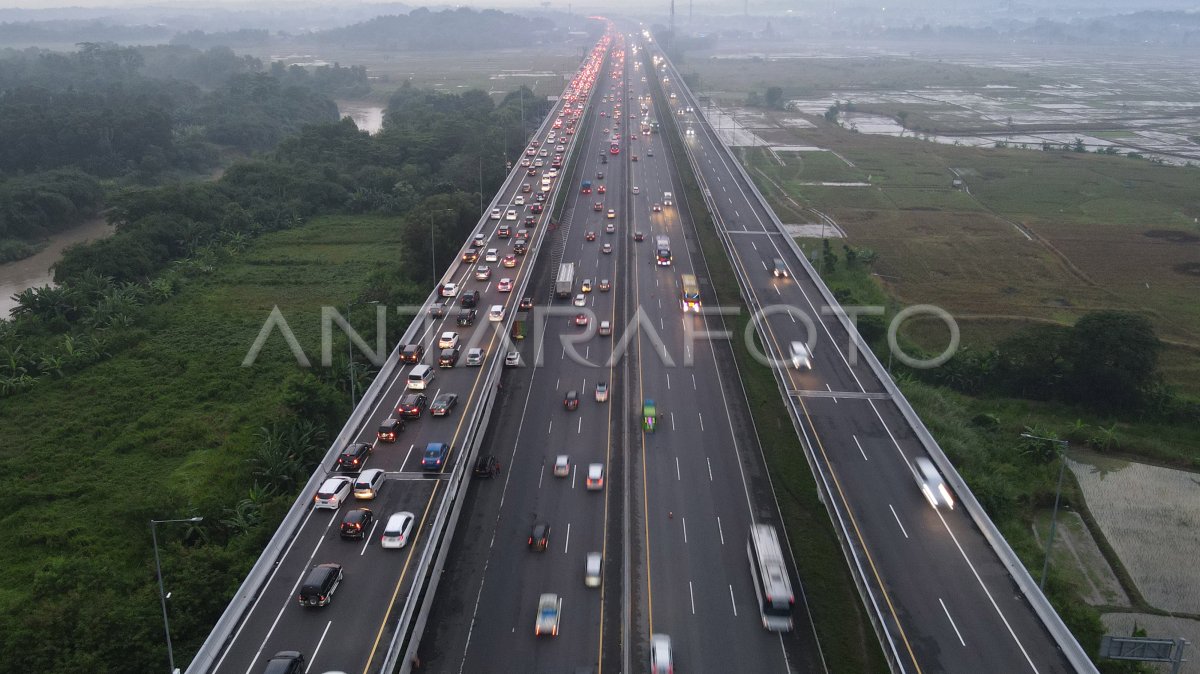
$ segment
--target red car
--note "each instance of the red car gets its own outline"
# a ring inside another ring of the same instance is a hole
[[[587,241],[595,241],[596,239],[596,232],[592,231],[588,231],[585,237]]]
[[[603,203],[601,202],[595,202],[593,208],[594,212],[602,212],[603,210]]]
[[[574,318],[575,325],[583,327],[588,325],[589,319],[586,314],[580,313]]]
[[[606,192],[606,188],[604,185],[600,185],[597,189],[598,194],[605,194]]]
[[[513,283],[510,278],[501,278],[497,285],[497,292],[512,292]]]

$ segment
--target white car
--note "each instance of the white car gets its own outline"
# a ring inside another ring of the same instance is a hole
[[[466,366],[481,366],[483,361],[484,351],[481,347],[474,347],[468,350],[466,361]]]
[[[375,468],[362,471],[354,482],[354,495],[356,499],[363,500],[372,500],[376,497],[384,479],[385,470]]]
[[[917,469],[919,485],[926,498],[935,509],[943,508],[954,509],[954,500],[943,478],[929,459],[924,457],[919,457],[915,459]]]
[[[579,307],[584,307],[586,304],[586,295],[580,293],[575,296],[573,303],[574,306]]]
[[[458,333],[451,331],[441,333],[438,343],[438,348],[443,349],[453,349],[458,347],[460,339]]]
[[[499,322],[504,320],[505,312],[503,305],[492,305],[489,311],[488,318],[490,322]]]
[[[514,209],[509,209],[505,215],[505,219],[509,221],[513,221],[517,220],[517,211]]]
[[[338,509],[343,501],[350,495],[354,482],[352,478],[345,476],[327,478],[323,483],[314,497],[314,509]]]
[[[560,618],[561,600],[556,594],[546,593],[540,596],[535,627],[535,635],[539,636],[544,635],[557,636]]]
[[[633,186],[632,189],[632,193],[636,195],[641,193],[640,192],[640,188],[637,186]]]
[[[604,481],[604,468],[603,463],[593,463],[588,465],[588,471],[586,481],[586,488],[589,490],[599,490],[603,489]]]
[[[484,261],[487,262],[497,262],[499,258],[498,249],[494,248],[490,248],[485,252]]]
[[[474,275],[475,279],[479,281],[486,281],[490,279],[492,271],[489,265],[477,265]]]
[[[793,368],[798,369],[802,368],[812,370],[812,365],[811,354],[806,343],[799,341],[794,341],[790,343],[790,360]]]
[[[453,297],[457,295],[458,285],[453,282],[448,282],[443,284],[441,290],[441,296],[446,297]]]
[[[516,350],[507,352],[505,359],[505,366],[512,367],[520,365],[520,353]]]
[[[651,638],[650,667],[651,674],[671,674],[673,671],[673,657],[670,636],[663,634],[653,634]]]
[[[602,557],[600,552],[591,552],[587,554],[585,562],[585,586],[590,587],[598,587],[601,583]]]
[[[570,470],[569,455],[557,455],[554,465],[553,474],[557,477],[565,477],[569,475]]]
[[[415,518],[414,513],[405,511],[390,515],[381,538],[381,546],[386,549],[396,549],[403,548],[408,543]]]
[[[501,219],[501,209],[497,208],[493,208],[489,217],[494,220],[497,220]]]
[[[519,195],[514,198],[514,204],[519,206],[525,204],[525,198],[523,195]]]
[[[601,336],[608,336],[612,334],[612,329],[610,321],[606,320],[602,320],[599,325],[598,330],[598,334]]]

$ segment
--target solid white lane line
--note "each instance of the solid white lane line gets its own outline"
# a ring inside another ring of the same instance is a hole
[[[552,431],[553,424],[553,420],[552,418],[549,422],[547,433],[549,435]]]
[[[683,536],[683,540],[685,544],[688,542],[687,537],[686,517],[681,516],[681,520]]]
[[[670,413],[670,414],[672,429],[673,431],[676,430],[674,416],[673,412]]]
[[[722,545],[726,544],[725,543],[723,535],[723,529],[719,515],[716,519],[718,525],[719,535]]]
[[[362,548],[360,552],[360,557],[364,554],[374,536],[374,533],[379,523],[379,519],[375,519],[372,524],[371,530],[364,536]]]
[[[321,637],[318,642],[305,669],[306,674],[311,668],[313,663],[316,659],[316,657],[331,626],[333,620],[330,620],[323,631]]]
[[[706,461],[710,482],[714,481],[710,457],[706,457]]]
[[[668,372],[666,375],[666,386],[669,391],[671,387],[670,382],[670,376]]]
[[[862,456],[865,462],[869,460],[863,448],[856,435],[851,435]]]
[[[961,633],[957,627],[943,600],[939,596],[939,602],[947,616],[947,617],[959,640],[961,645],[965,647],[965,642],[962,637]]]
[[[701,431],[704,432],[704,427],[703,418],[702,414],[698,414],[699,422]]]
[[[738,615],[736,607],[736,602],[734,596],[732,585],[731,584],[728,586],[731,600],[731,605],[735,618]]]
[[[692,381],[694,390],[698,390],[698,388],[695,377],[694,372],[691,376]]]
[[[569,550],[569,541],[570,535],[571,525],[568,521],[567,528],[566,539],[564,543],[564,554],[567,554]]]
[[[577,434],[581,434],[582,430],[582,415],[578,420],[577,430]]]
[[[691,611],[694,616],[696,612],[695,607],[693,587],[692,581],[689,581],[689,596],[691,604]]]
[[[677,476],[677,481],[681,481],[680,466],[678,456],[675,456],[675,464]]]
[[[889,508],[894,516],[901,531],[907,540],[909,537],[894,507],[889,503]]]
[[[408,460],[412,454],[415,449],[415,443],[411,445],[406,453],[401,465],[401,470],[407,464]]]

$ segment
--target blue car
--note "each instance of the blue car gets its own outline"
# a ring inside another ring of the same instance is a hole
[[[443,466],[449,451],[450,445],[446,443],[438,443],[434,442],[427,445],[422,461],[422,467],[426,470],[440,470]]]

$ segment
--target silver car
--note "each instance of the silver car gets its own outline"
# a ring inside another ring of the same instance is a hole
[[[790,360],[793,368],[798,369],[812,369],[811,353],[806,343],[799,341],[793,341],[790,345]]]
[[[397,549],[405,547],[409,541],[415,517],[412,512],[403,511],[390,515],[381,538],[381,546],[386,549]]]
[[[915,461],[918,483],[927,500],[936,509],[943,508],[954,509],[954,500],[943,478],[929,459],[924,457],[917,457]]]

